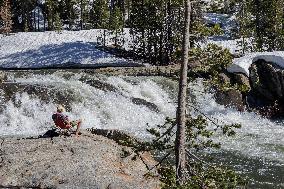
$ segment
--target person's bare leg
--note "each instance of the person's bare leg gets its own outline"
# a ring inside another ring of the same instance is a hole
[[[82,120],[80,120],[82,119],[78,120],[77,128],[75,134],[76,138],[77,137],[79,136],[79,132],[81,125]]]

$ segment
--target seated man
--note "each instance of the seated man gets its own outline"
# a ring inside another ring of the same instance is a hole
[[[77,138],[79,134],[79,130],[81,125],[81,120],[70,121],[67,115],[65,115],[62,113],[66,110],[65,109],[62,105],[59,105],[57,108],[57,112],[52,115],[52,118],[56,126],[62,129],[69,129],[76,126],[77,128],[75,134]]]

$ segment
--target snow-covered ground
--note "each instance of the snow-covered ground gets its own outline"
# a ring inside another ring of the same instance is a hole
[[[11,67],[22,68],[36,68],[64,64],[82,64],[90,66],[95,66],[107,64],[113,66],[122,66],[129,65],[133,66],[138,64],[121,58],[118,58],[108,53],[102,51],[97,48],[97,44],[102,41],[103,34],[102,30],[83,30],[79,31],[62,31],[61,33],[53,32],[37,32],[19,33],[8,36],[0,35],[0,67],[11,68]],[[126,41],[124,46],[127,50],[132,43],[126,39],[130,39],[128,30],[125,31]],[[109,45],[113,44],[110,37],[106,39],[106,44]]]
[[[0,35],[0,68],[37,68],[63,65],[72,66],[91,67],[102,66],[136,66],[139,64],[125,59],[116,57],[113,55],[98,49],[97,47],[98,43],[102,43],[103,34],[103,30],[83,30],[79,31],[63,31],[59,33],[53,31],[49,32],[37,32],[19,33],[8,36]],[[273,62],[279,66],[284,68],[284,51],[279,51],[275,52],[266,52],[250,53],[240,58],[233,59],[233,65],[228,68],[228,72],[234,72],[243,73],[249,76],[249,68],[251,64],[259,59],[263,59],[269,62]],[[214,43],[228,49],[233,53],[239,52],[237,40],[226,40],[222,39],[218,40],[208,39],[203,45],[207,43]],[[124,36],[125,43],[123,47],[126,49],[130,49],[132,45],[131,36],[130,38],[129,30],[125,29]],[[113,45],[112,37],[107,35],[106,41],[106,45]]]

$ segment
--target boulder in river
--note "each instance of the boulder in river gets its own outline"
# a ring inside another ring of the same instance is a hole
[[[249,106],[255,109],[259,110],[260,113],[268,117],[275,117],[284,116],[284,73],[284,69],[271,62],[267,62],[261,59],[251,65],[250,70],[250,76],[251,90],[248,95],[247,102]]]
[[[272,62],[268,62],[262,59],[258,59],[258,60],[252,63],[249,69],[250,73],[248,78],[245,74],[239,73],[230,73],[229,78],[224,76],[221,79],[222,82],[230,82],[230,84],[236,84],[239,86],[245,86],[248,91],[239,91],[234,89],[227,91],[223,92],[218,91],[216,95],[217,102],[226,106],[231,105],[236,107],[240,110],[244,110],[242,106],[247,106],[247,109],[257,112],[266,117],[275,117],[284,116],[284,69]]]
[[[229,89],[231,90],[223,91],[217,91],[215,95],[216,102],[227,107],[234,107],[238,109],[239,111],[243,111],[245,106],[244,105],[242,98],[242,93],[240,91],[233,89]]]

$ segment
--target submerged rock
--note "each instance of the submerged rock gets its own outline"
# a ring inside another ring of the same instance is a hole
[[[145,106],[152,111],[159,113],[160,112],[158,106],[153,103],[152,103],[140,98],[132,98],[132,102],[135,104]]]
[[[86,83],[93,87],[97,88],[104,91],[116,92],[117,90],[118,89],[114,86],[110,84],[103,82],[99,80],[87,80]]]
[[[123,152],[126,150],[131,152],[131,149],[124,146],[119,145],[114,141],[101,136],[91,134],[83,130],[83,134],[79,138],[62,136],[50,138],[36,138],[26,139],[6,138],[0,139],[0,187],[9,188],[81,188],[122,188],[126,189],[143,188],[148,189],[155,188],[160,188],[160,183],[158,178],[154,177],[145,177],[144,175],[148,173],[147,166],[151,167],[156,163],[150,155],[146,153],[139,158],[133,159],[133,154],[127,157],[122,157]]]

